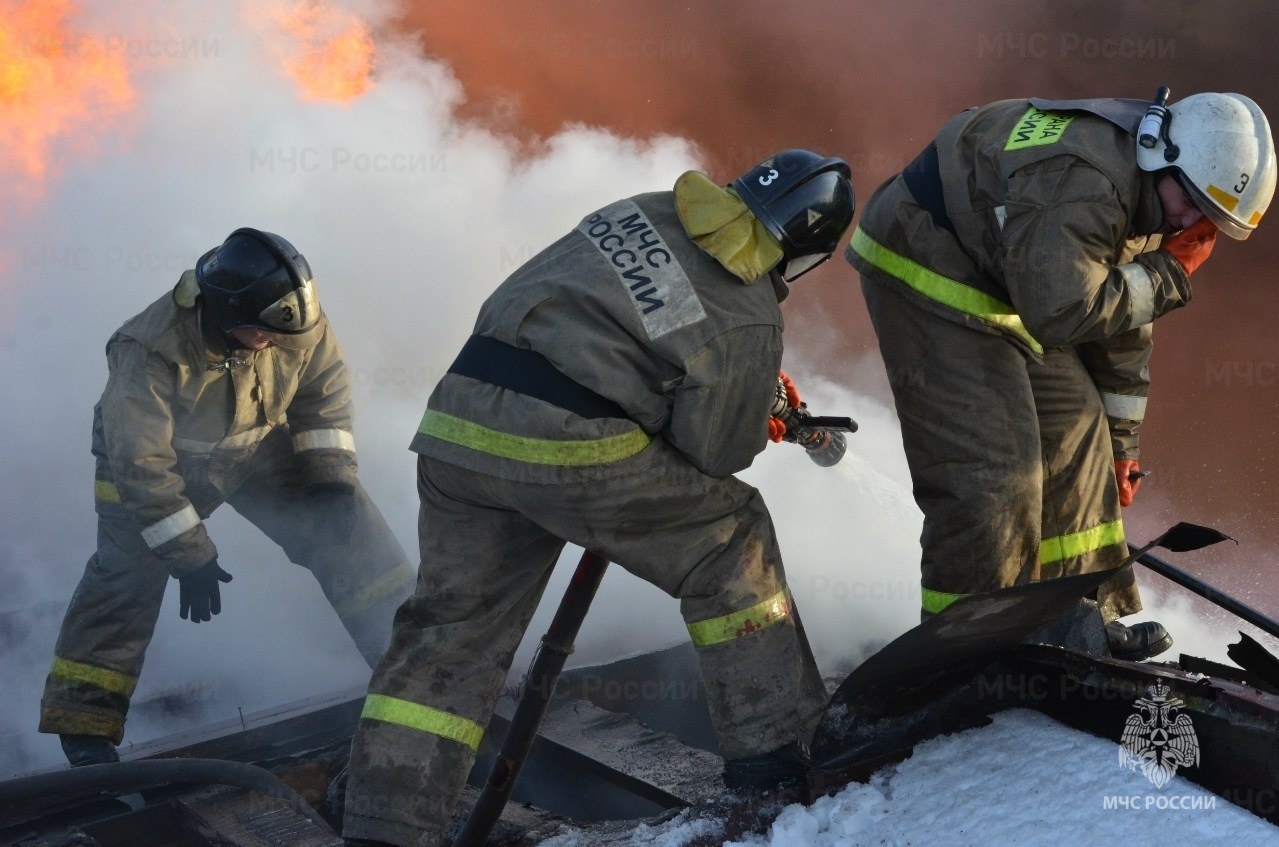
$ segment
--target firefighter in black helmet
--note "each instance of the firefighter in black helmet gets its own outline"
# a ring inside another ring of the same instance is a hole
[[[282,336],[273,340],[277,345],[304,349],[315,344],[314,331],[320,324],[321,314],[310,267],[305,258],[286,240],[278,235],[249,228],[234,230],[222,245],[204,254],[196,264],[195,272],[207,320],[228,336],[241,328]]]
[[[94,488],[99,543],[67,610],[41,706],[40,731],[59,734],[72,765],[112,761],[170,576],[179,582],[179,615],[199,624],[221,613],[221,586],[231,580],[203,523],[206,517],[225,501],[282,546],[291,560],[310,569],[369,664],[386,648],[392,611],[411,589],[407,557],[357,479],[349,380],[342,352],[319,306],[309,264],[288,241],[270,232],[240,228],[183,274],[176,287],[122,326],[106,345],[110,377],[95,411],[92,445],[97,464]]]
[[[776,269],[785,281],[790,282],[827,260],[834,251],[853,213],[854,201],[850,180],[851,170],[843,159],[819,156],[807,150],[786,150],[772,157],[732,182],[731,187],[780,245],[785,258]]]
[[[676,597],[697,653],[730,789],[766,788],[803,777],[807,764],[802,742],[826,700],[819,673],[797,620],[768,511],[757,491],[734,477],[768,444],[769,420],[782,354],[781,301],[792,281],[829,256],[851,221],[854,199],[845,162],[794,149],[777,154],[726,188],[695,171],[680,176],[673,189],[625,198],[586,216],[573,230],[513,273],[482,306],[472,337],[432,394],[414,441],[421,508],[419,590],[398,611],[390,650],[375,671],[352,749],[344,834],[355,842],[439,845],[516,648],[566,541],[589,548]]]

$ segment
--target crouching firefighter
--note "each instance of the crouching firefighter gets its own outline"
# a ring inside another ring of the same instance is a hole
[[[40,732],[57,733],[72,765],[113,762],[169,577],[179,580],[180,616],[198,624],[221,612],[221,584],[232,581],[202,521],[225,501],[283,548],[289,559],[311,571],[370,667],[386,649],[393,612],[413,588],[408,557],[357,479],[350,384],[342,351],[319,305],[309,264],[287,240],[270,233],[242,227],[185,272],[175,288],[123,325],[107,344],[109,379],[95,411],[92,436],[99,541],[65,615],[41,704]]]
[[[960,597],[1025,582],[1113,568],[1127,556],[1120,508],[1129,505],[1140,483],[1139,430],[1147,405],[1153,321],[1191,300],[1190,277],[1209,257],[1218,232],[1242,241],[1256,228],[1275,191],[1276,160],[1268,122],[1254,102],[1239,94],[1201,93],[1167,107],[1163,89],[1154,104],[1136,100],[1008,100],[965,111],[946,122],[932,143],[901,173],[883,184],[867,204],[846,255],[862,276],[862,287],[892,386],[917,502],[924,515],[922,563],[924,614],[940,612]],[[1153,620],[1128,626],[1118,619],[1142,609],[1136,585],[1129,570],[1104,585],[1097,596],[1113,656],[1136,661],[1170,648],[1168,631]]]
[[[788,284],[830,256],[850,222],[855,201],[845,161],[790,149],[774,156],[724,188],[695,171],[680,176],[673,190],[628,197],[588,215],[569,233],[514,272],[484,303],[470,339],[432,394],[412,447],[417,454],[421,558],[417,592],[397,612],[390,650],[375,671],[352,746],[344,834],[354,844],[439,845],[517,648],[566,541],[590,549],[677,598],[697,653],[729,788],[770,788],[807,770],[803,741],[825,703],[824,689],[790,597],[768,510],[756,490],[735,478],[769,442],[769,421],[782,354],[782,312]]]

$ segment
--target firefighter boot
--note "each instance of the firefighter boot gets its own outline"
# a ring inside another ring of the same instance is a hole
[[[119,762],[119,758],[114,744],[105,737],[90,735],[64,734],[58,736],[63,750],[71,767]]]
[[[1173,643],[1172,637],[1161,624],[1152,621],[1142,622],[1128,627],[1116,619],[1104,625],[1111,653],[1114,658],[1129,661],[1141,661],[1153,657],[1170,649]]]
[[[800,739],[789,743],[769,753],[727,760],[724,764],[723,778],[726,789],[735,793],[750,794],[760,794],[780,789],[790,789],[805,785],[812,763],[807,747]]]

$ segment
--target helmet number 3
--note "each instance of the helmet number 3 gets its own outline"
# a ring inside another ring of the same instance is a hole
[[[1248,173],[1241,173],[1239,183],[1235,186],[1233,188],[1236,193],[1242,193],[1249,181],[1250,177]]]
[[[761,175],[758,179],[759,184],[763,186],[769,186],[779,175],[775,169],[770,169],[766,175]]]

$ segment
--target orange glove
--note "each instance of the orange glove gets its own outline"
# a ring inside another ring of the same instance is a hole
[[[1137,460],[1121,459],[1115,461],[1115,473],[1121,507],[1128,507],[1132,502],[1141,484],[1142,478],[1139,474],[1140,468]]]
[[[768,436],[770,441],[776,443],[780,443],[787,431],[786,424],[780,419],[776,417],[770,416],[768,423]]]
[[[1203,217],[1193,225],[1164,239],[1160,248],[1173,256],[1181,265],[1189,276],[1209,257],[1215,242],[1218,230],[1209,218]]]

